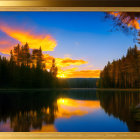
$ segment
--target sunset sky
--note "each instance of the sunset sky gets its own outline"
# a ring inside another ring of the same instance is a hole
[[[58,68],[58,77],[67,78],[90,78],[99,77],[100,72],[107,63],[108,61],[112,61],[113,59],[117,59],[121,57],[126,54],[127,49],[131,46],[133,47],[136,42],[134,42],[132,34],[126,34],[120,31],[111,31],[113,23],[111,19],[105,20],[104,15],[105,17],[105,12],[0,12],[0,54],[3,55],[8,56],[11,49],[18,43],[23,44],[28,43],[31,49],[38,48],[41,46],[46,59],[52,60],[52,58],[56,58],[56,64]],[[50,68],[50,64],[48,62],[48,68]]]

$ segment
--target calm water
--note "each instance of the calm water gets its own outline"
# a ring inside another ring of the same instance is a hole
[[[140,131],[140,123],[134,120],[133,114],[132,112],[132,108],[140,103],[140,93],[136,92],[128,91],[107,91],[85,90],[81,90],[68,90],[46,91],[8,91],[0,92],[0,131],[24,131],[47,132],[52,132],[56,131],[61,132],[120,132],[136,131]]]

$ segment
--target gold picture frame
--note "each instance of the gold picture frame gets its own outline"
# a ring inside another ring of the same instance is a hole
[[[0,0],[0,11],[115,11],[140,12],[140,1],[136,0]],[[0,139],[140,139],[140,132],[30,132],[0,132]]]

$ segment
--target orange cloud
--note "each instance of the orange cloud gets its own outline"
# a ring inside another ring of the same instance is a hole
[[[53,51],[57,44],[55,40],[49,35],[44,34],[40,35],[37,35],[33,33],[30,31],[26,31],[23,29],[22,29],[15,27],[11,27],[7,25],[4,23],[0,25],[0,30],[5,33],[9,36],[19,41],[20,42],[22,43],[20,44],[25,44],[27,41],[31,49],[38,49],[41,45],[42,50],[45,51]]]
[[[10,42],[6,41],[0,41],[0,52],[4,53],[5,54],[9,54],[9,50],[12,49]],[[7,45],[6,46],[6,47],[3,46]]]
[[[129,21],[129,17],[126,16],[126,17],[124,17],[122,16],[123,13],[122,12],[109,12],[110,15],[113,15],[114,17],[116,17],[122,21],[122,23],[127,24],[128,27],[133,27],[138,30],[140,29],[140,23],[138,22],[140,19],[137,18],[137,19],[132,19]],[[129,21],[129,22],[128,21]]]
[[[80,71],[76,69],[78,68],[72,68],[74,69],[69,69],[64,71],[60,70],[62,71],[58,71],[58,73],[57,77],[64,78],[99,78],[100,76],[100,70],[80,70]]]
[[[77,71],[73,72],[68,76],[71,77],[76,78],[74,77],[83,78],[98,78],[100,75],[100,70],[80,70],[82,71]]]
[[[64,58],[55,58],[56,65],[58,68],[58,72],[57,77],[62,78],[96,78],[100,77],[100,70],[78,70],[78,67],[76,67],[84,64],[87,64],[88,62],[89,61],[85,61],[81,59],[82,60],[74,60],[68,57]],[[46,69],[50,69],[52,65],[52,61],[54,58],[55,57],[48,55],[50,54],[46,54],[44,55],[44,59],[46,62]],[[64,69],[62,68],[65,68],[69,66],[74,66],[73,68],[69,69],[62,70]],[[90,68],[92,66],[90,65],[89,65]],[[87,67],[88,69],[88,65]]]
[[[66,58],[62,60],[61,63],[69,65],[77,65],[86,64],[87,62],[88,61],[80,60],[73,60],[70,58]]]
[[[2,52],[4,54],[9,54],[11,49],[13,49],[13,45],[16,45],[17,43],[17,41],[7,38],[3,39],[5,38],[1,39],[0,40],[0,52]]]
[[[68,57],[64,58],[56,58],[56,64],[59,68],[60,65],[61,69],[63,67],[71,66],[72,65],[79,66],[83,64],[87,64],[89,62],[82,60],[74,60]]]
[[[66,57],[64,58],[55,58],[56,65],[58,68],[58,72],[57,77],[64,78],[82,78],[80,77],[87,78],[99,77],[100,73],[100,70],[87,70],[77,71],[78,69],[78,67],[76,67],[69,69],[62,70],[62,69],[67,67],[70,66],[79,66],[85,64],[89,63],[87,62],[89,61],[85,61],[81,59],[79,60],[73,60],[72,58]],[[46,62],[46,69],[50,69],[52,65],[52,61],[54,58],[55,57],[48,55],[50,54],[46,54],[44,55],[44,59]]]
[[[2,40],[1,42],[0,40],[0,45],[9,45],[9,41]]]
[[[16,39],[16,45],[18,40],[22,45],[28,42],[28,43],[31,49],[38,49],[41,45],[42,50],[45,51],[53,51],[57,44],[55,40],[49,35],[44,34],[40,35],[33,34],[30,30],[26,31],[24,29],[16,28],[18,27],[13,27],[13,28],[9,26],[4,23],[3,22],[0,26],[0,30],[6,34],[13,39],[15,40],[13,42],[12,40],[10,41],[4,40],[0,41],[0,52],[7,54],[9,54],[11,49],[12,49]],[[99,77],[100,74],[100,70],[79,70],[78,72],[78,67],[76,66],[80,66],[89,62],[81,59],[73,59],[67,56],[68,57],[60,58],[55,58],[56,65],[58,68],[58,73],[57,77],[66,78],[92,78]],[[44,58],[46,65],[46,69],[50,69],[52,65],[52,61],[54,58],[55,57],[48,55],[50,54],[44,54]],[[72,66],[75,68],[68,69],[69,65],[71,68]]]

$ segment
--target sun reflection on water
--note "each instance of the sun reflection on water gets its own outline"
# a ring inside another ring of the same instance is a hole
[[[64,118],[68,120],[69,119],[72,117],[79,116],[77,117],[83,116],[89,113],[91,113],[96,110],[100,108],[100,102],[96,100],[95,101],[91,100],[93,101],[87,100],[77,100],[69,98],[58,98],[57,100],[57,104],[58,110],[54,113],[55,115],[55,121],[57,121],[57,119],[62,119]],[[54,132],[58,130],[56,129],[54,124],[46,124],[48,125],[43,125],[41,129],[39,130],[31,130],[33,131],[40,132],[38,131],[43,132]],[[50,110],[49,108],[45,109],[46,108],[42,109],[42,113],[43,111],[44,113],[49,115]]]
[[[76,100],[68,98],[59,98],[57,101],[58,111],[56,113],[56,117],[58,118],[62,117],[63,118],[69,118],[73,116],[74,115],[80,116],[83,115],[87,114],[94,111],[96,109],[100,108],[100,102],[98,101],[81,100]]]

